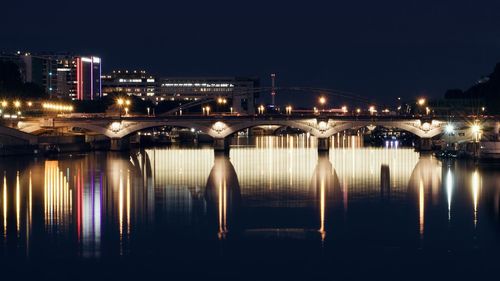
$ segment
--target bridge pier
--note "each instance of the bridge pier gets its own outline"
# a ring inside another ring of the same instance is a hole
[[[318,151],[326,152],[329,151],[330,145],[330,138],[318,138]]]
[[[130,148],[130,138],[126,137],[122,138],[111,138],[110,141],[110,151],[122,151],[129,150]]]
[[[432,142],[431,138],[420,138],[419,141],[418,150],[421,151],[431,151],[432,149]]]
[[[214,138],[213,144],[214,148],[214,151],[217,153],[224,153],[225,155],[229,155],[230,143],[230,137],[225,137],[227,138]]]

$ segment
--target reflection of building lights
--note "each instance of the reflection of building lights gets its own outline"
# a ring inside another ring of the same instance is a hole
[[[448,220],[452,219],[451,218],[451,203],[452,197],[453,181],[453,177],[452,173],[450,169],[448,169],[446,177],[446,189],[448,205]]]
[[[19,172],[20,171],[17,171],[16,180],[16,229],[19,234],[20,228],[20,203],[21,205],[20,200],[21,196],[20,191]]]
[[[423,236],[424,232],[424,219],[425,211],[424,213],[425,203],[425,196],[424,185],[422,179],[420,179],[419,184],[419,232],[421,237]]]
[[[477,170],[475,170],[472,175],[472,187],[474,211],[474,226],[478,225],[477,224],[478,218],[478,201],[480,185],[480,181],[479,174]]]
[[[325,174],[321,172],[320,181],[320,229],[319,231],[321,235],[321,240],[325,240],[326,235],[325,226],[325,205],[326,207],[325,199],[326,195],[324,194],[326,193],[325,186]]]
[[[5,238],[7,234],[7,199],[7,188],[6,175],[4,172],[3,187],[3,216],[4,220],[3,221],[3,226],[4,230],[3,232]]]

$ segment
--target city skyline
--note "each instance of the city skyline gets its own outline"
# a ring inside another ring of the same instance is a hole
[[[6,9],[10,11],[0,19],[3,26],[15,26],[2,32],[2,50],[9,51],[28,49],[32,51],[64,51],[97,55],[103,59],[103,73],[108,73],[115,69],[143,69],[161,76],[260,76],[263,83],[270,84],[266,79],[270,73],[277,73],[277,85],[296,86],[318,86],[346,91],[388,102],[399,96],[417,96],[442,97],[447,89],[457,88],[465,89],[483,76],[489,74],[500,57],[497,51],[500,46],[500,39],[494,29],[500,25],[500,19],[494,15],[500,4],[484,1],[469,4],[464,2],[437,3],[425,1],[407,5],[394,1],[379,3],[362,3],[362,10],[357,3],[312,3],[306,6],[300,5],[255,2],[239,9],[227,3],[176,3],[160,4],[146,1],[138,5],[132,1],[119,4],[90,2],[89,6],[96,9],[73,9],[69,3],[55,2],[30,3],[31,10],[15,3],[6,3]],[[99,14],[101,20],[67,20],[72,24],[61,24],[57,17],[43,17],[45,13],[70,14],[75,18],[87,19],[88,14]],[[13,18],[22,13],[26,20]],[[59,32],[46,32],[52,28]]]

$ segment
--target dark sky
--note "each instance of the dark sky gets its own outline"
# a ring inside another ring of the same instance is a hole
[[[0,49],[4,51],[26,50],[37,51],[67,51],[86,54],[95,54],[103,57],[103,68],[107,71],[120,68],[139,69],[166,76],[219,76],[260,76],[263,86],[269,86],[269,73],[277,72],[279,86],[310,86],[337,89],[356,93],[379,101],[392,101],[398,96],[411,98],[421,95],[440,97],[447,88],[467,88],[480,76],[489,74],[500,59],[500,1],[459,1],[422,0],[418,1],[351,1],[236,1],[152,1],[148,0],[134,1],[53,1],[3,1],[0,7]]]

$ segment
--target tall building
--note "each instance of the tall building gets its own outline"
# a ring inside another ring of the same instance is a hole
[[[90,57],[75,57],[76,63],[76,100],[91,100],[98,99],[102,97],[101,85],[101,58],[92,56]]]
[[[135,70],[131,71],[127,70],[114,70],[112,73],[102,76],[102,92],[104,97],[110,94],[129,95],[129,96],[133,95],[139,97],[144,100],[149,99],[153,100],[156,95],[157,86],[155,77],[149,75],[143,70]]]

